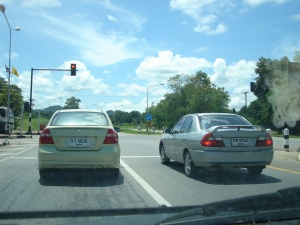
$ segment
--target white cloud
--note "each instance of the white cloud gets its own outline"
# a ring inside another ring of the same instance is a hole
[[[158,51],[158,57],[148,57],[144,59],[136,70],[136,73],[139,78],[149,80],[155,80],[158,82],[164,82],[172,76],[179,74],[192,74],[202,69],[209,68],[213,65],[204,58],[188,57],[183,57],[178,54],[174,55],[172,51]]]
[[[78,72],[77,70],[76,76],[64,75],[60,81],[56,82],[59,89],[63,91],[64,92],[70,92],[88,90],[95,94],[112,94],[109,90],[109,86],[108,85],[103,83],[103,79],[96,78],[92,75],[90,73],[87,69],[84,63],[82,63],[78,61],[74,61],[70,62],[65,62],[62,66],[61,68],[65,69],[69,69],[70,65],[70,63],[76,63]]]
[[[22,6],[28,8],[36,8],[45,7],[49,8],[60,7],[61,5],[60,0],[28,0],[24,1],[20,1]]]
[[[123,91],[119,91],[118,94],[122,96],[138,96],[140,92],[145,92],[146,88],[144,86],[140,86],[140,85],[134,83],[130,84],[121,83],[116,85],[118,90],[119,89]]]
[[[114,17],[110,15],[107,16],[107,17],[109,21],[112,21],[115,22],[119,20]]]
[[[257,6],[267,3],[280,4],[282,4],[288,1],[291,1],[289,0],[244,0],[245,3],[249,5],[254,7]]]
[[[47,106],[46,100],[61,97],[65,100],[71,96],[76,96],[87,91],[91,95],[96,96],[100,94],[112,94],[109,85],[105,84],[102,79],[96,78],[87,69],[84,63],[77,61],[66,61],[61,65],[60,69],[69,69],[72,62],[77,64],[77,70],[76,76],[70,76],[68,72],[59,79],[52,74],[57,72],[43,71],[33,71],[33,89],[32,98],[36,100],[36,104],[38,108],[42,108]],[[30,96],[30,88],[31,76],[29,71],[20,73],[20,77],[14,79],[18,82],[16,83],[23,91],[23,95],[26,101]]]
[[[207,34],[219,34],[226,33],[227,29],[226,25],[217,22],[218,18],[218,14],[222,11],[226,10],[226,9],[231,7],[230,1],[221,1],[223,2],[212,0],[171,0],[170,5],[171,9],[176,10],[180,10],[184,14],[192,18],[196,24],[194,28],[194,32],[199,32]]]
[[[276,47],[274,48],[273,52],[274,58],[281,58],[285,56],[286,56],[291,60],[293,60],[294,55],[295,57],[295,52],[299,51],[300,49],[300,39],[298,38],[300,37],[288,35],[290,36],[287,36],[278,42]]]
[[[296,14],[290,17],[294,20],[300,21],[300,13],[298,14]]]
[[[245,105],[245,98],[244,93],[248,91],[247,98],[248,104],[256,98],[250,91],[250,82],[254,80],[257,76],[254,71],[256,66],[256,61],[251,61],[241,60],[236,63],[227,66],[225,59],[217,58],[213,64],[214,73],[210,77],[213,83],[220,87],[224,87],[226,91],[228,91],[231,97],[231,101],[228,108],[234,108],[238,110]]]

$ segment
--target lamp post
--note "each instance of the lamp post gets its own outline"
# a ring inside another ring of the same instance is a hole
[[[247,109],[247,93],[249,92],[244,92],[245,96],[245,105]]]
[[[150,87],[160,86],[161,85],[166,85],[163,83],[161,84],[160,84],[149,86],[147,88],[147,106],[146,113],[148,113],[148,92]]]
[[[50,106],[50,102],[51,100],[62,99],[60,96],[59,98],[51,99],[49,99],[49,108]]]
[[[10,134],[10,129],[9,123],[10,115],[9,111],[10,113],[10,82],[11,64],[11,32],[12,30],[5,13],[5,6],[2,4],[0,4],[0,10],[4,15],[8,25],[9,29],[9,36],[10,34],[9,41],[9,56],[8,73],[8,98],[7,107],[6,124],[6,133],[9,134]],[[21,28],[17,27],[13,30],[19,31],[20,29]]]

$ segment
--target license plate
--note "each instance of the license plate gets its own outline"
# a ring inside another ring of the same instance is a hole
[[[232,146],[248,146],[249,144],[249,139],[247,138],[232,138],[231,141],[232,142]]]
[[[88,147],[89,145],[89,140],[86,138],[70,138],[69,141],[69,147]]]

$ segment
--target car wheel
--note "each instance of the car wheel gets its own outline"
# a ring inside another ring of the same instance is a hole
[[[257,175],[261,174],[264,168],[262,167],[258,167],[260,166],[256,167],[248,167],[247,169],[249,174],[253,175]]]
[[[195,167],[190,154],[191,153],[187,152],[185,153],[184,162],[184,167],[185,173],[187,177],[193,177],[195,176],[196,168],[197,167]]]
[[[165,165],[170,163],[170,158],[167,157],[165,153],[164,145],[162,143],[160,146],[160,155],[161,163]]]

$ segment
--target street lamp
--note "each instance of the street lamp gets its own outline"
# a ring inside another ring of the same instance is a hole
[[[247,109],[247,93],[249,92],[244,92],[245,96],[245,105]]]
[[[161,84],[160,84],[149,86],[147,88],[147,108],[146,113],[148,113],[148,92],[150,87],[160,86],[161,85],[166,85],[163,83]]]
[[[101,107],[100,108],[102,112],[102,106],[101,106],[97,104],[92,104],[95,106]]]
[[[6,16],[5,11],[5,6],[2,4],[0,4],[0,10],[4,15],[8,25],[10,33],[9,44],[9,57],[8,72],[8,100],[7,107],[6,124],[6,133],[8,134],[10,133],[9,124],[9,118],[10,100],[10,82],[11,64],[11,32],[12,30],[10,25]],[[19,31],[20,29],[21,28],[17,27],[13,30]]]
[[[50,106],[50,102],[51,100],[62,99],[60,96],[59,98],[49,99],[49,108]]]

